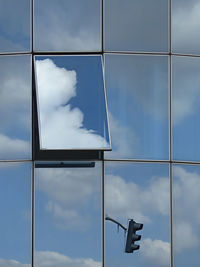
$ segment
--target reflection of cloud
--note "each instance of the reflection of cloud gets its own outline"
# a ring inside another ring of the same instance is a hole
[[[0,267],[29,267],[32,265],[28,264],[23,264],[15,260],[11,260],[1,259],[0,257]]]
[[[120,104],[124,108],[129,111],[128,115],[139,120],[138,114],[135,114],[135,110],[131,101],[131,106],[126,106],[132,98],[139,108],[141,108],[142,112],[149,114],[157,119],[167,118],[168,114],[168,58],[164,56],[160,56],[122,55],[106,55],[105,59],[106,79],[106,86],[108,93],[108,105],[111,109],[112,115],[119,115],[118,107],[115,104],[116,99],[115,94],[119,95]],[[115,107],[116,114],[113,112]]]
[[[12,139],[2,134],[0,134],[0,158],[19,157],[23,158],[24,157],[28,157],[30,152],[30,145],[28,142],[18,139]]]
[[[133,218],[137,221],[150,222],[150,218],[148,216],[149,212],[153,212],[160,213],[164,215],[169,215],[169,178],[153,178],[147,188],[143,188],[133,182],[128,182],[128,183],[119,176],[113,175],[106,175],[106,211],[109,216],[116,218]]]
[[[7,1],[1,1],[0,18],[1,31],[0,32],[0,50],[5,51],[13,51],[11,52],[29,50],[30,37],[30,16],[29,12],[27,12],[30,8],[30,2],[25,0],[15,1],[9,0],[5,0]]]
[[[199,240],[191,224],[184,222],[178,221],[180,222],[175,223],[174,226],[174,248],[176,252],[181,252],[186,249],[191,249],[197,247],[199,243]]]
[[[30,145],[28,145],[30,126],[30,96],[31,92],[30,81],[30,56],[3,56],[0,61],[0,66],[1,70],[0,77],[0,122],[1,120],[0,128],[0,137],[1,149],[0,153],[1,157],[5,159],[13,157],[17,158],[22,157],[20,158],[27,157],[30,153]]]
[[[68,103],[69,100],[76,95],[76,72],[57,67],[50,58],[44,60],[36,61],[37,67],[37,79],[38,85],[39,103],[41,127],[42,148],[60,149],[69,148],[92,148],[108,146],[106,140],[92,130],[89,130],[83,127],[84,116],[82,112],[79,108],[72,108]]]
[[[100,179],[98,173],[100,169],[96,167],[93,169],[75,169],[71,170],[63,169],[37,169],[36,178],[36,185],[37,189],[45,193],[48,197],[48,202],[45,210],[53,215],[56,225],[60,228],[67,229],[84,230],[88,227],[91,218],[89,216],[92,210],[96,210],[97,206],[99,202],[100,186]]]
[[[199,35],[196,33],[199,31],[200,23],[200,5],[199,1],[194,0],[196,1],[188,1],[184,3],[179,1],[174,1],[175,5],[173,9],[172,25],[173,29],[172,33],[173,49],[176,52],[182,53],[180,52],[193,53],[198,54],[200,51],[199,47],[200,41]]]
[[[195,113],[199,107],[198,101],[200,92],[200,78],[199,74],[200,68],[200,62],[198,58],[175,57],[173,60],[173,117],[173,121],[174,125],[181,123],[185,119],[189,116]]]
[[[112,138],[112,157],[120,158],[132,156],[138,151],[139,144],[139,140],[138,136],[135,135],[134,132],[127,127],[126,126],[122,126],[118,120],[110,113],[109,114],[109,119],[111,132]],[[111,152],[106,152],[107,157],[109,158],[109,153]]]
[[[133,214],[136,221],[140,221],[148,223],[152,217],[150,219],[149,215],[158,214],[165,215],[169,215],[169,179],[156,177],[150,180],[148,187],[143,188],[139,185],[132,182],[127,182],[119,176],[107,175],[106,178],[106,211],[109,216],[116,218],[133,218]],[[174,231],[174,248],[176,252],[181,252],[187,249],[192,249],[198,246],[200,241],[198,237],[198,230],[200,223],[200,215],[197,209],[200,205],[200,175],[195,172],[190,172],[179,166],[174,166],[173,171],[174,180],[173,181],[173,189]],[[167,251],[167,245],[162,241],[152,241],[152,249],[163,244]],[[144,242],[144,244],[150,243],[150,240]],[[154,253],[152,253],[152,258]]]
[[[58,51],[64,51],[68,50],[75,51],[80,50],[84,51],[91,50],[96,50],[100,49],[100,11],[99,13],[100,4],[98,0],[86,0],[84,1],[80,0],[76,0],[76,5],[74,0],[68,0],[67,2],[64,0],[59,0],[59,2],[52,1],[46,0],[48,1],[43,1],[45,0],[35,3],[35,34],[36,48],[41,50]]]
[[[148,239],[143,240],[141,243],[141,254],[148,263],[149,264],[153,266],[167,267],[169,266],[170,254],[170,245],[168,242],[164,242],[161,240],[152,240],[148,238]]]
[[[35,266],[38,267],[64,267],[62,266],[69,267],[101,267],[101,262],[94,261],[94,260],[90,258],[86,259],[73,259],[69,257],[56,252],[48,251],[36,251],[35,254]]]

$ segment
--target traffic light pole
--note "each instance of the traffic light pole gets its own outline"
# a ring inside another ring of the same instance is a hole
[[[110,217],[106,216],[105,219],[106,220],[112,221],[112,222],[116,224],[120,227],[126,232],[127,230],[127,228],[122,225],[122,224],[115,220]]]

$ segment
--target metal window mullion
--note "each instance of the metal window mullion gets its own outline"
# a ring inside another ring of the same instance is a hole
[[[103,267],[107,266],[105,264],[105,163],[103,159],[102,164],[102,267]]]
[[[34,161],[32,161],[32,177],[30,178],[32,178],[31,182],[32,180],[31,187],[31,267],[34,267],[34,223],[35,219],[34,216],[35,212],[34,211],[35,207],[34,203],[35,199],[35,176]]]

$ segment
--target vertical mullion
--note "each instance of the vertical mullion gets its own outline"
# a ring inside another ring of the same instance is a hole
[[[102,165],[102,266],[105,267],[105,162],[103,158]]]
[[[35,176],[34,165],[34,161],[32,161],[32,181],[31,186],[32,184],[31,193],[31,267],[35,266],[34,265],[34,209],[35,193],[35,179],[34,174]]]
[[[173,158],[173,136],[172,113],[172,0],[168,0],[169,2],[169,57],[170,59],[169,66],[170,86],[170,131],[170,266],[173,267],[173,222],[173,166],[172,162]]]
[[[104,53],[104,0],[101,0],[101,52]]]

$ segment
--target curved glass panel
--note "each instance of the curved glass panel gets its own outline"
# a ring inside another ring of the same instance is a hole
[[[169,164],[148,164],[120,163],[106,162],[105,169],[106,173],[105,182],[105,209],[106,215],[116,220],[126,227],[128,226],[127,222],[130,218],[139,223],[143,223],[143,229],[135,233],[141,235],[141,240],[134,243],[141,247],[132,253],[125,253],[126,236],[120,227],[119,233],[115,224],[109,221],[105,220],[106,230],[106,256],[106,267],[136,266],[149,267],[170,267],[169,218],[170,189],[169,184]]]
[[[0,3],[0,52],[19,52],[30,51],[30,1],[24,0],[5,0],[7,1],[2,0]]]
[[[112,145],[112,152],[106,152],[106,158],[120,158],[165,159],[169,159],[168,121],[168,56],[151,56],[129,55],[112,55],[106,54],[105,59],[105,78],[106,82],[109,117]]]
[[[0,210],[1,214],[0,225],[0,266],[5,267],[30,267],[31,255],[30,257],[31,247],[31,163],[5,163],[0,162]]]
[[[0,159],[31,159],[31,146],[30,142],[31,136],[31,80],[30,68],[31,64],[30,60],[30,56],[0,56],[0,121]]]
[[[200,248],[200,187],[200,166],[190,165],[174,165],[173,168],[173,231],[174,267],[187,267],[189,266],[198,267],[200,262],[200,256],[199,252]]]
[[[101,163],[95,163],[95,167],[87,168],[81,168],[77,166],[76,168],[35,168],[35,183],[36,187],[35,206],[35,267],[45,266],[54,267],[62,266],[93,267],[98,267],[102,266],[101,259],[101,186],[102,168]]]
[[[34,25],[35,40],[34,46],[35,50],[40,51],[99,51],[101,48],[100,27],[101,23],[100,16],[100,0],[41,0],[35,0],[34,19],[35,24]]]
[[[99,56],[60,56],[56,57],[36,57],[36,75],[38,106],[38,115],[40,126],[40,145],[41,149],[101,149],[105,150],[110,148],[106,108],[101,57]]]
[[[105,0],[105,43],[105,51],[119,51],[162,52],[168,52],[168,0],[121,0]]]
[[[191,1],[183,0],[173,0],[172,3],[172,48],[173,52],[177,53],[196,54],[200,54],[200,39],[199,35],[200,21],[200,0],[189,0]]]
[[[172,64],[172,78],[173,100],[172,98],[173,108],[172,116],[173,124],[173,159],[175,160],[200,161],[200,144],[199,140],[200,130],[200,85],[200,58],[180,57],[173,57]]]

